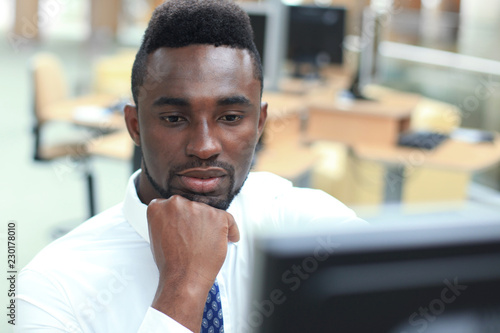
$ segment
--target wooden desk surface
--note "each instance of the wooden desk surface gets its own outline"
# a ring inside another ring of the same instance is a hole
[[[134,145],[132,140],[127,130],[119,130],[119,131],[109,134],[103,136],[95,140],[88,145],[88,149],[90,154],[125,160],[131,160],[134,152]]]
[[[304,112],[307,110],[307,106],[306,101],[304,95],[288,93],[274,92],[264,92],[262,97],[262,101],[268,103],[268,119],[272,120],[286,117]]]
[[[102,94],[97,94],[95,95],[90,95],[65,101],[56,105],[62,112],[65,108],[67,114],[71,116],[71,119],[66,119],[77,125],[102,130],[121,130],[126,128],[123,112],[111,112],[108,114],[99,114],[95,115],[91,114],[85,118],[85,114],[78,116],[78,107],[103,108],[107,108],[118,102],[119,99],[114,95]],[[92,109],[88,111],[92,114]]]
[[[42,118],[47,117],[41,121],[52,120],[73,121],[74,112],[78,107],[87,106],[91,106],[104,107],[112,105],[117,100],[116,96],[110,95],[95,94],[91,94],[69,99],[51,104],[43,108],[40,113]]]
[[[92,120],[72,119],[72,122],[77,125],[96,129],[105,131],[112,130],[121,130],[126,129],[126,126],[124,116],[122,113],[114,112],[107,116],[97,119]]]
[[[254,171],[267,171],[272,172],[293,181],[297,180],[306,173],[311,170],[318,157],[307,147],[302,144],[300,128],[300,118],[302,113],[306,111],[307,104],[303,94],[293,93],[269,92],[263,92],[262,101],[268,102],[268,117],[264,134],[264,149],[258,154]]]
[[[284,146],[278,147],[272,145],[262,150],[257,157],[257,162],[253,170],[256,171],[268,171],[290,180],[295,180],[299,177],[307,172],[312,168],[319,157],[310,149],[295,143],[291,143]]]
[[[447,140],[433,150],[418,149],[395,146],[388,146],[360,145],[353,146],[353,151],[358,157],[369,160],[391,164],[400,164],[409,167],[414,167],[429,166],[467,172],[478,171],[496,165],[500,160],[500,135],[497,134],[494,142],[490,143],[468,143],[450,139]]]
[[[415,94],[401,92],[397,92],[383,88],[379,89],[372,89],[371,93],[366,96],[373,98],[373,101],[367,100],[349,100],[339,95],[339,90],[334,87],[326,87],[310,93],[307,95],[307,103],[311,109],[327,110],[333,112],[343,112],[347,113],[400,119],[409,117],[420,100],[420,96]]]

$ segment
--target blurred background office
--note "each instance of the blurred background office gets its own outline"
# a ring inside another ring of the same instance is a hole
[[[500,145],[497,133],[500,129],[500,55],[496,50],[500,40],[500,0],[307,0],[240,2],[251,16],[257,46],[262,54],[265,76],[265,98],[270,104],[270,117],[255,167],[258,171],[273,171],[298,185],[323,189],[355,209],[360,216],[374,223],[403,223],[420,220],[487,219],[500,213]],[[16,0],[1,0],[0,5],[0,72],[2,177],[0,190],[2,229],[2,244],[6,243],[7,225],[11,220],[17,223],[17,270],[23,267],[42,247],[82,222],[87,218],[121,201],[129,175],[137,166],[138,155],[124,128],[121,109],[130,99],[130,75],[133,59],[152,11],[161,0]]]

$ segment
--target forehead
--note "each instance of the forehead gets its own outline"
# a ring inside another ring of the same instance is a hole
[[[191,45],[186,47],[176,48],[159,48],[148,56],[146,77],[143,84],[148,94],[140,94],[139,99],[149,99],[154,96],[168,94],[186,98],[193,97],[203,94],[215,96],[225,94],[240,93],[244,91],[253,96],[255,88],[260,97],[260,83],[254,74],[253,60],[249,52],[245,50],[226,47],[217,47],[210,45]]]

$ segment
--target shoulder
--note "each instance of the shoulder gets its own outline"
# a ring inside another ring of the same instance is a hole
[[[80,264],[87,262],[91,263],[93,259],[97,258],[104,255],[110,255],[134,243],[140,242],[141,238],[124,218],[122,210],[122,204],[118,204],[91,218],[80,225],[65,235],[49,244],[37,254],[31,262],[26,266],[26,270],[49,272],[52,270],[58,270],[63,267],[71,264],[77,258]]]
[[[330,208],[341,209],[348,209],[345,205],[335,198],[321,190],[308,188],[302,188],[293,186],[292,182],[274,174],[267,172],[251,172],[242,191],[245,195],[266,199],[264,200],[274,199],[285,205],[300,208],[307,204],[322,205],[326,205]],[[299,202],[299,206],[294,205]]]
[[[242,192],[248,195],[253,195],[257,194],[266,196],[275,196],[290,190],[293,186],[292,182],[286,179],[269,172],[250,172],[243,188],[242,187]]]
[[[68,234],[54,241],[37,254],[33,260],[21,271],[18,277],[19,288],[16,296],[19,301],[19,312],[25,312],[24,321],[25,325],[37,324],[57,327],[61,327],[74,322],[83,332],[96,331],[96,327],[119,327],[118,331],[124,331],[125,325],[131,330],[137,329],[140,325],[139,319],[145,314],[155,291],[155,282],[158,278],[148,242],[141,237],[124,217],[121,204],[107,210],[83,223]],[[131,309],[137,316],[123,320],[123,305],[130,299],[137,301]],[[102,311],[102,305],[106,305],[108,311]]]
[[[340,201],[328,194],[320,190],[315,189],[294,187],[291,182],[283,178],[268,172],[259,172],[255,173],[250,173],[247,182],[242,190],[242,197],[247,207],[251,206],[254,211],[258,210],[260,215],[268,223],[270,219],[274,224],[282,224],[291,225],[295,223],[300,224],[321,220],[340,224],[359,220],[354,212]]]

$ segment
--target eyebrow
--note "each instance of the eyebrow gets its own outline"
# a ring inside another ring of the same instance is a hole
[[[219,100],[218,99],[217,105],[221,106],[232,105],[252,106],[252,104],[249,99],[243,96],[232,96],[230,97],[223,98]]]
[[[160,97],[154,101],[153,106],[162,106],[166,105],[179,106],[187,106],[190,104],[189,103],[186,99],[180,98],[164,97]]]
[[[217,101],[217,105],[221,106],[234,105],[253,106],[249,99],[240,95],[236,95],[238,96],[233,96],[222,98]],[[162,96],[164,97],[160,97],[154,101],[153,106],[163,106],[167,105],[176,106],[189,106],[190,104],[187,99],[181,98],[168,97]]]

